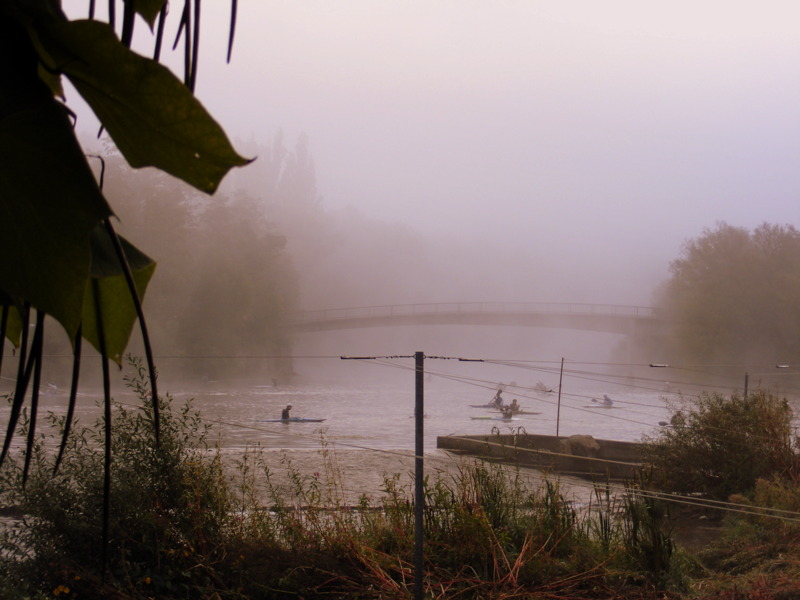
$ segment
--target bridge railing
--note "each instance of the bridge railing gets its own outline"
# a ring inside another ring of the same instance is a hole
[[[427,303],[340,308],[306,311],[297,313],[292,321],[297,324],[316,322],[326,322],[351,319],[378,318],[396,316],[410,316],[444,314],[541,314],[609,315],[648,318],[656,317],[654,307],[603,304],[512,302],[457,302],[455,303]]]

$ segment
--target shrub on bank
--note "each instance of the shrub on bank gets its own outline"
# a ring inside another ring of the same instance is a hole
[[[729,399],[720,394],[704,394],[695,400],[687,403],[674,413],[669,427],[663,429],[658,436],[646,440],[647,459],[651,467],[652,485],[666,491],[701,495],[713,501],[708,506],[715,506],[715,516],[723,516],[721,536],[697,552],[697,556],[705,572],[692,597],[700,599],[723,598],[731,600],[794,598],[800,596],[796,575],[800,567],[800,525],[797,516],[800,512],[800,467],[791,411],[785,399],[780,399],[765,390],[758,390],[744,397],[735,392]]]
[[[660,489],[681,493],[699,493],[716,500],[726,500],[731,494],[752,492],[758,478],[769,478],[797,473],[799,465],[791,419],[791,411],[786,400],[777,398],[765,390],[757,390],[744,397],[735,391],[729,398],[717,393],[704,393],[697,398],[687,402],[674,413],[668,426],[661,429],[658,435],[645,438],[646,460],[652,467],[653,484]]]

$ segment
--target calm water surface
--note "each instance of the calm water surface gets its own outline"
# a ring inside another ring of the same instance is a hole
[[[273,465],[282,465],[287,456],[303,474],[315,476],[325,468],[322,447],[335,451],[347,498],[354,499],[361,493],[379,492],[385,474],[411,472],[414,466],[415,429],[414,408],[416,400],[413,372],[407,385],[352,384],[252,385],[211,382],[170,389],[166,382],[161,386],[174,397],[176,406],[181,406],[184,400],[193,399],[194,405],[213,427],[213,440],[229,460],[238,460],[247,448],[263,448]],[[535,392],[532,388],[507,388],[503,395],[507,403],[516,397],[523,410],[540,414],[521,415],[510,421],[471,418],[500,416],[487,409],[470,407],[488,402],[495,393],[489,385],[471,385],[433,378],[424,383],[424,437],[426,469],[450,469],[456,459],[436,448],[436,436],[520,432],[554,435],[590,434],[596,438],[635,441],[659,431],[659,423],[669,420],[670,406],[680,398],[676,389],[644,389],[633,384],[583,381],[563,388],[560,403],[556,393]],[[100,414],[95,393],[80,396],[76,417],[86,425]],[[66,413],[67,394],[53,390],[42,398],[41,412]],[[271,423],[264,420],[278,418],[285,404],[293,403],[292,416],[326,419],[320,423]],[[135,406],[139,401],[126,390],[113,394],[118,401]],[[614,400],[613,408],[602,408],[591,399],[600,399],[605,392]],[[0,417],[0,425],[5,429],[8,413],[6,408]],[[14,444],[18,449],[24,442],[18,438]]]
[[[413,449],[415,432],[414,410],[416,399],[414,381],[407,386],[367,384],[363,385],[309,384],[283,386],[227,384],[216,382],[165,390],[173,396],[177,406],[190,398],[206,420],[210,421],[220,446],[231,449],[259,445],[266,448],[318,448],[322,440],[343,448],[368,449]],[[488,409],[470,407],[489,402],[494,390],[434,381],[424,383],[424,435],[426,449],[435,449],[437,436],[484,434],[493,432],[523,431],[530,433],[556,435],[588,434],[598,438],[634,441],[657,430],[659,422],[669,419],[668,400],[677,396],[665,391],[627,389],[623,386],[586,387],[563,394],[559,405],[558,393],[546,393],[508,387],[504,393],[506,403],[516,397],[524,411],[540,413],[518,415],[511,421],[499,419],[499,414]],[[96,394],[84,394],[78,400],[78,418],[85,423],[99,415]],[[58,391],[42,396],[42,412],[51,411],[61,414],[66,411],[67,394]],[[292,416],[325,419],[320,423],[270,423],[265,420],[279,418],[282,407],[293,403]],[[613,408],[604,408],[591,400],[600,398],[607,392],[614,400]],[[125,390],[113,395],[119,402],[135,404],[137,399]],[[1,421],[8,418],[5,410]]]

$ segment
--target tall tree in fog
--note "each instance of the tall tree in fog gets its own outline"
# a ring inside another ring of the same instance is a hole
[[[186,347],[201,353],[229,357],[222,364],[230,367],[233,374],[289,375],[290,363],[289,356],[290,340],[281,325],[290,319],[288,315],[296,309],[296,288],[295,273],[284,251],[286,241],[266,218],[263,202],[247,195],[240,194],[226,198],[224,204],[209,204],[199,214],[193,229],[201,247],[197,248],[195,268],[189,291],[190,300],[182,314],[178,340]],[[255,356],[272,357],[256,360]],[[220,361],[213,362],[219,369]]]
[[[107,181],[107,194],[115,200],[122,230],[145,243],[159,259],[159,270],[153,279],[147,305],[151,327],[160,354],[172,357],[161,361],[161,369],[172,374],[221,376],[212,369],[230,368],[232,374],[243,375],[255,372],[283,376],[289,368],[288,361],[252,358],[287,354],[289,340],[280,325],[296,307],[296,276],[285,250],[285,238],[268,219],[265,202],[243,193],[217,197],[213,202],[184,185],[157,172],[133,175],[120,160],[111,161]],[[228,357],[222,360],[206,361],[201,358],[188,358],[208,356]]]
[[[673,324],[672,349],[680,359],[696,364],[753,364],[776,361],[789,362],[800,358],[800,233],[793,226],[763,224],[752,231],[720,223],[713,229],[706,229],[701,236],[686,243],[680,257],[671,263],[671,278],[663,288],[660,303]]]

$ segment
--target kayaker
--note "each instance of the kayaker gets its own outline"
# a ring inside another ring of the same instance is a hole
[[[282,420],[289,420],[290,418],[290,410],[292,409],[292,405],[291,403],[286,405],[286,407],[282,410],[281,417]]]
[[[494,397],[490,403],[499,409],[503,409],[504,401],[501,395],[502,391],[501,389],[498,389]]]
[[[512,414],[516,413],[520,411],[520,406],[518,403],[516,398],[514,398],[508,407],[508,408]]]

